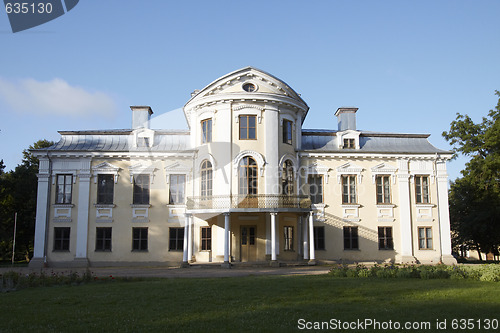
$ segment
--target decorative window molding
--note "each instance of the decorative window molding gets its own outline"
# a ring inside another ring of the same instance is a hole
[[[355,221],[351,219],[356,219],[356,222],[359,221],[359,209],[361,205],[357,204],[342,204],[342,217],[345,219],[350,219],[350,221]]]
[[[130,181],[132,185],[134,182],[134,176],[142,174],[146,174],[150,176],[150,184],[153,184],[154,178],[154,174],[157,169],[153,166],[152,165],[146,166],[145,166],[141,163],[139,163],[129,167],[130,175]]]
[[[257,121],[260,125],[261,123],[264,110],[264,107],[258,105],[250,104],[242,104],[233,107],[233,111],[238,111],[245,110],[244,114],[247,115],[254,115],[257,117]],[[235,114],[235,122],[239,124],[239,119],[240,113],[236,113],[238,114]],[[255,110],[247,110],[249,109],[257,109]]]
[[[364,169],[361,167],[354,164],[350,162],[349,162],[342,165],[337,168],[337,178],[338,184],[341,184],[342,175],[356,175],[357,177],[358,184],[362,184],[362,174],[361,174]]]
[[[70,174],[73,176],[72,183],[75,184],[76,184],[77,174],[77,170],[73,169],[69,170],[61,169],[53,169],[52,172],[52,185],[55,185],[56,183],[57,175],[60,174]]]
[[[186,177],[186,184],[190,179],[192,171],[192,167],[190,166],[186,166],[178,162],[174,163],[169,165],[164,168],[166,177],[166,183],[169,184],[170,180],[170,175],[175,174],[185,175]]]
[[[240,162],[243,157],[249,156],[253,158],[256,162],[258,167],[261,178],[264,174],[264,168],[266,163],[264,158],[263,155],[257,152],[248,150],[243,150],[245,151],[242,151],[237,155],[233,161],[233,163],[235,174],[238,174],[238,170]]]
[[[113,174],[114,176],[114,183],[116,184],[118,180],[118,173],[120,169],[120,168],[113,165],[107,162],[104,162],[100,164],[93,167],[92,168],[92,173],[94,177],[94,181],[95,185],[97,183],[97,179],[99,174]]]
[[[376,182],[376,177],[380,175],[390,175],[394,185],[396,182],[396,174],[398,170],[398,168],[394,166],[389,165],[385,163],[381,163],[371,168],[372,177],[372,181],[374,185]]]
[[[198,118],[199,122],[212,118],[212,125],[215,125],[215,115],[217,112],[217,110],[215,109],[207,108],[203,108],[198,114]]]
[[[301,167],[301,169],[305,171],[305,176],[307,180],[309,175],[323,175],[324,180],[326,185],[328,182],[329,177],[328,173],[331,169],[330,168],[320,164],[316,162],[311,163],[311,164]]]

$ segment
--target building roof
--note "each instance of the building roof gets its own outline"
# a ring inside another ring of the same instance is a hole
[[[190,144],[189,131],[178,130],[174,131],[162,130],[154,131],[155,133],[152,147],[136,147],[134,132],[131,130],[92,130],[88,131],[59,131],[62,136],[59,142],[52,146],[41,150],[58,151],[92,151],[99,152],[103,151],[114,152],[141,151],[159,151],[163,152],[191,150]]]
[[[451,154],[451,151],[442,150],[435,147],[428,141],[429,134],[407,134],[387,133],[360,131],[359,144],[361,149],[347,149],[339,148],[339,144],[337,141],[337,131],[327,130],[312,130],[302,129],[302,150],[309,152],[345,152],[378,153],[383,153],[392,154],[399,153],[403,154],[407,153],[412,154]]]

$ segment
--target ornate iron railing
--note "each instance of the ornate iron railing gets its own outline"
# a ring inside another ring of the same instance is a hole
[[[223,195],[209,196],[187,197],[187,209],[192,210],[215,209],[253,208],[264,209],[294,208],[299,209],[310,209],[312,203],[308,195],[295,195],[291,196],[287,195],[263,195]]]

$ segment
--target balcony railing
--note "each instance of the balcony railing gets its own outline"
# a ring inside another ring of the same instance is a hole
[[[187,210],[199,210],[210,209],[214,210],[242,208],[269,209],[291,208],[309,210],[311,206],[311,201],[308,195],[295,195],[291,196],[287,195],[263,195],[222,195],[210,196],[188,197],[187,200]]]

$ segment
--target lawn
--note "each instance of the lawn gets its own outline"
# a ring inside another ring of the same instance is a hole
[[[324,276],[258,276],[210,279],[148,279],[140,281],[128,281],[112,280],[77,286],[40,287],[0,294],[0,332],[78,332],[105,331],[110,332],[125,331],[136,332],[239,331],[290,331],[319,322],[339,323],[334,320],[348,322],[369,319],[375,320],[381,325],[397,322],[429,322],[432,329],[424,332],[461,331],[452,329],[452,320],[457,319],[474,319],[475,333],[479,324],[483,329],[489,319],[500,320],[500,283],[459,280],[380,279],[370,278],[336,278]],[[390,330],[359,326],[347,332],[385,332]],[[447,330],[436,330],[436,320],[446,321]],[[391,332],[409,331],[402,329]]]

